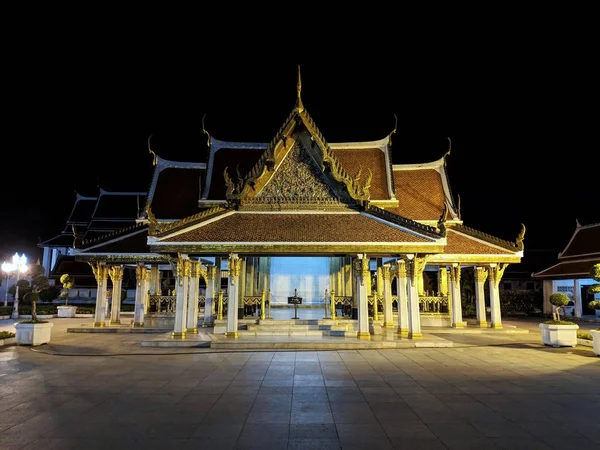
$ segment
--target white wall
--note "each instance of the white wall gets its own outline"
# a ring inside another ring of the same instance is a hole
[[[287,303],[287,297],[294,295],[294,289],[297,289],[298,296],[302,297],[303,304],[310,303],[322,303],[325,289],[329,289],[330,262],[330,258],[324,257],[272,257],[270,279],[271,299],[273,303]]]

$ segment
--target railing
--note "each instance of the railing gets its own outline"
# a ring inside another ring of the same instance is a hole
[[[176,296],[149,295],[148,314],[174,314],[176,305]]]
[[[206,300],[206,296],[204,295],[199,295],[198,298],[198,308],[204,308],[205,306]]]
[[[420,296],[419,299],[420,312],[433,313],[441,313],[448,314],[448,296]]]

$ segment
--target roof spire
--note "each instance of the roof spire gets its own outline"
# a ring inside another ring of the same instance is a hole
[[[153,135],[154,134],[150,134],[147,141],[148,143],[148,149],[150,154],[153,155],[153,160],[152,162],[153,166],[156,166],[158,161],[158,157],[156,153],[152,150],[150,145],[150,141]]]
[[[448,150],[444,156],[449,156],[451,153],[451,149],[452,143],[450,137],[447,137],[448,143],[449,143],[448,148]]]
[[[297,102],[296,107],[298,111],[299,112],[303,112],[304,108],[301,97],[301,88],[302,90],[301,76],[300,65],[298,65],[298,71],[297,92]]]

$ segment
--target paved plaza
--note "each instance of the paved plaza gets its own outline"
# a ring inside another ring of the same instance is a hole
[[[142,334],[69,334],[57,319],[51,344],[33,348],[12,346],[0,348],[0,450],[25,449],[227,449],[446,449],[600,449],[600,359],[587,347],[557,349],[541,346],[537,322],[515,322],[519,327],[530,329],[530,333],[465,334],[449,332],[442,337],[453,342],[453,347],[330,351],[215,351],[208,349],[175,349],[141,348]],[[7,329],[7,321],[2,321],[0,328]],[[64,356],[78,353],[92,356]]]

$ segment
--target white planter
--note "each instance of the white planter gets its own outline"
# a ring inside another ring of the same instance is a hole
[[[570,325],[561,325],[540,323],[539,326],[541,330],[543,344],[553,346],[553,347],[568,346],[575,347],[577,344],[577,331],[580,327],[576,324]]]
[[[57,307],[58,313],[58,317],[61,318],[74,318],[76,315],[76,311],[77,307],[75,306],[59,306]]]
[[[30,345],[35,346],[50,342],[51,330],[53,326],[53,322],[47,322],[43,323],[19,323],[15,324],[16,332],[16,341],[18,345]]]
[[[590,332],[592,336],[593,340],[593,349],[594,353],[598,356],[600,356],[600,331],[595,330],[591,330]]]

